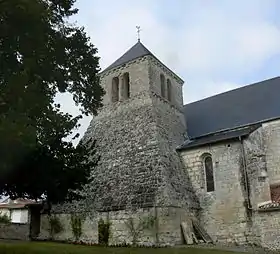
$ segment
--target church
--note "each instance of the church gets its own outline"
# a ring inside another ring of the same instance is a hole
[[[160,244],[165,245],[188,244],[201,241],[214,243],[243,245],[252,244],[275,249],[280,248],[280,77],[274,78],[249,85],[195,102],[184,105],[182,91],[185,82],[175,73],[165,65],[139,41],[100,74],[100,82],[106,93],[103,99],[103,106],[91,122],[82,140],[94,138],[100,159],[98,166],[92,171],[92,184],[85,190],[89,200],[87,210],[94,209],[96,219],[87,219],[83,236],[84,240],[97,242],[98,231],[87,225],[101,217],[111,222],[110,244],[131,243],[131,233],[125,225],[125,221],[131,216],[137,219],[150,214],[156,218],[156,232],[143,232],[137,241],[142,244]],[[69,210],[57,211],[64,219]]]

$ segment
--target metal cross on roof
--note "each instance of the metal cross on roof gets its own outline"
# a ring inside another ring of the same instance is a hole
[[[138,38],[139,43],[140,41],[140,30],[141,32],[140,26],[136,26],[137,30]]]

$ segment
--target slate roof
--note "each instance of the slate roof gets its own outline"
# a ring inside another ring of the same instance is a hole
[[[178,152],[180,150],[184,150],[208,144],[212,143],[211,144],[223,141],[230,140],[234,140],[234,139],[238,140],[239,137],[242,137],[247,136],[252,132],[257,129],[260,125],[258,123],[257,125],[249,126],[232,130],[221,132],[215,134],[192,140],[186,140],[182,145],[177,148]]]
[[[101,72],[104,72],[110,69],[120,66],[133,60],[137,58],[142,57],[148,55],[153,55],[139,40],[135,45],[130,48],[127,52],[114,62],[104,70]]]
[[[227,129],[231,129],[252,124],[263,122],[268,120],[280,118],[280,77],[276,77],[271,79],[249,85],[207,98],[199,101],[184,105],[184,112],[187,123],[188,135],[191,139],[207,135],[208,134],[213,133]]]
[[[27,207],[31,205],[37,205],[40,203],[29,199],[24,199],[18,198],[20,199],[12,200],[9,199],[7,203],[5,202],[6,203],[1,203],[0,205],[0,209],[6,208],[11,209],[19,209]]]
[[[178,75],[171,70],[165,65],[153,54],[139,41],[133,46],[125,53],[118,59],[105,69],[102,71],[100,72],[102,73],[109,70],[125,64],[131,61],[144,56],[148,55],[152,56],[163,65],[179,79],[180,79],[182,83],[184,82]]]

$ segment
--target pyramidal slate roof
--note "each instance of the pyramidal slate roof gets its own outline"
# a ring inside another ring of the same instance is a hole
[[[280,118],[280,77],[276,77],[271,79],[249,85],[220,94],[195,102],[184,105],[184,113],[188,130],[188,135],[191,139],[200,137],[217,132],[254,124],[263,122],[274,119]]]
[[[101,72],[104,72],[110,69],[120,66],[133,60],[137,58],[142,57],[148,55],[153,55],[139,40],[135,45],[130,48],[127,52],[118,59],[105,69]]]
[[[179,79],[183,83],[184,81],[175,73],[171,70],[165,65],[153,54],[139,41],[133,46],[125,53],[118,59],[105,69],[102,71],[100,72],[102,73],[109,70],[127,63],[138,58],[148,55],[153,56],[153,58],[160,62],[163,65]]]

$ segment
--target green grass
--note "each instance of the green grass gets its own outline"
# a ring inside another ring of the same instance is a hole
[[[229,254],[234,252],[219,251],[217,250],[212,250],[193,248],[160,248],[156,249],[150,248],[115,248],[105,247],[81,246],[68,244],[64,244],[41,242],[14,242],[6,243],[2,242],[0,245],[0,253],[3,254],[66,254]]]

